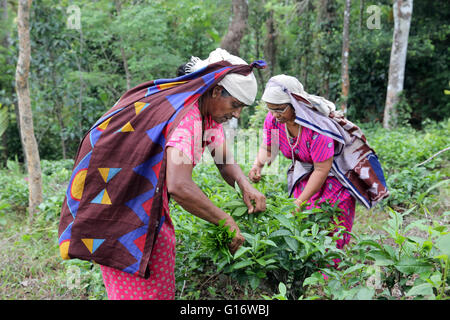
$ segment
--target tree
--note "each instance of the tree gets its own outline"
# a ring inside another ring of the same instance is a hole
[[[338,37],[334,30],[338,29],[337,12],[338,5],[336,1],[328,0],[320,0],[316,8],[317,10],[317,19],[316,24],[319,31],[313,44],[315,47],[315,57],[318,61],[315,72],[319,75],[320,88],[318,90],[320,95],[328,99],[330,98],[331,92],[330,84],[333,82],[332,77],[336,70],[334,70],[338,64],[332,62],[337,60],[336,53],[338,52],[334,46]]]
[[[227,33],[222,40],[220,47],[226,50],[234,55],[239,55],[239,51],[242,37],[247,26],[248,14],[248,7],[247,0],[233,0],[232,5],[233,17],[230,23]]]
[[[233,16],[229,26],[227,34],[224,37],[220,45],[221,48],[226,50],[231,54],[239,56],[240,47],[244,32],[247,26],[248,14],[248,5],[247,0],[232,0],[232,6]],[[238,119],[232,118],[225,127],[237,128],[238,124]]]
[[[345,115],[347,109],[347,104],[349,92],[350,83],[349,82],[349,75],[348,71],[349,67],[348,65],[349,51],[349,32],[350,12],[350,8],[351,0],[346,0],[345,3],[343,30],[342,60],[341,78],[342,88],[342,94],[341,92],[342,101],[341,108]]]
[[[311,41],[313,34],[314,23],[309,16],[314,12],[315,8],[312,0],[299,0],[297,8],[297,13],[300,18],[299,21],[299,29],[303,31],[299,33],[299,43],[307,43]],[[303,88],[308,88],[308,77],[310,66],[311,52],[311,48],[308,44],[307,46],[299,46],[303,51],[300,57],[300,65],[301,81],[305,87]]]
[[[124,41],[122,35],[119,35],[120,43],[119,45],[123,63],[123,67],[125,72],[127,85],[127,90],[131,89],[131,75],[129,71],[127,57],[124,48]],[[117,13],[117,15],[120,15],[121,9],[121,1],[119,0],[115,0],[115,4]]]
[[[396,112],[395,107],[399,100],[399,96],[403,89],[408,40],[410,26],[413,6],[413,0],[395,0],[393,4],[394,30],[392,46],[390,59],[388,83],[386,101],[384,112],[383,125],[384,128],[388,129],[395,125],[397,112]]]
[[[268,17],[266,21],[267,35],[264,51],[265,51],[264,55],[265,55],[267,61],[269,74],[270,77],[274,76],[275,72],[276,62],[276,56],[277,48],[276,43],[277,33],[275,27],[274,15],[274,11],[272,8],[269,12]]]
[[[18,100],[20,123],[21,137],[23,144],[28,174],[29,196],[29,211],[30,219],[32,218],[38,206],[42,201],[42,185],[40,159],[37,144],[34,133],[33,122],[28,81],[31,53],[30,38],[29,17],[30,9],[32,0],[19,0],[17,23],[18,25],[19,49],[19,53],[16,71],[16,88]]]

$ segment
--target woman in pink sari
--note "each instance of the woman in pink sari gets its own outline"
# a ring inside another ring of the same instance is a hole
[[[338,218],[345,230],[351,233],[355,212],[355,198],[360,201],[369,208],[388,195],[383,173],[374,152],[368,145],[360,129],[337,112],[333,103],[321,97],[312,95],[305,92],[301,83],[294,76],[278,75],[270,79],[262,97],[267,106],[268,111],[264,124],[264,139],[249,175],[250,181],[260,182],[263,167],[270,164],[279,151],[287,158],[292,160],[293,164],[288,172],[288,189],[299,207],[305,202],[308,210],[328,200],[339,208],[342,213]],[[337,248],[342,249],[350,240],[350,235],[345,232],[337,242]]]

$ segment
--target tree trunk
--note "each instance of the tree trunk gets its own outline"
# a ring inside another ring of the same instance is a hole
[[[275,28],[274,19],[273,14],[274,16],[274,11],[270,10],[268,18],[266,22],[267,32],[267,36],[265,48],[265,56],[267,60],[269,75],[270,77],[274,76],[275,72],[276,62],[276,54],[277,50],[276,45],[276,36],[277,36]]]
[[[251,36],[254,40],[254,50],[255,48],[254,54],[257,59],[262,59],[261,53],[262,45],[262,27],[264,23],[265,19],[264,14],[265,16],[265,10],[264,6],[265,4],[265,0],[258,2],[258,5],[253,7],[251,11],[251,15],[249,17],[249,25]],[[264,73],[259,69],[254,69],[255,76],[258,81],[258,85],[260,88],[264,88],[266,83],[265,76],[265,71]],[[267,68],[263,70],[267,70]]]
[[[230,53],[234,55],[239,55],[240,46],[242,37],[247,26],[248,14],[248,5],[247,0],[232,0],[232,7],[233,17],[230,23],[227,33],[222,40],[220,47],[226,50]]]
[[[300,62],[300,79],[304,87],[304,88],[308,88],[308,77],[310,66],[309,67],[310,59],[310,55],[312,52],[311,45],[303,45],[306,43],[311,44],[313,36],[312,28],[312,24],[309,16],[310,12],[314,12],[315,8],[312,0],[298,0],[298,8],[297,13],[300,18],[299,28],[303,31],[299,34],[303,34],[299,40],[298,45],[302,47],[302,52],[299,58]]]
[[[129,71],[126,54],[125,53],[124,47],[124,43],[122,35],[119,35],[119,42],[120,50],[122,58],[123,65],[126,77],[127,89],[128,90],[132,89],[131,88],[131,75]],[[115,2],[117,14],[118,16],[120,15],[121,7],[121,2],[120,0],[116,0]]]
[[[17,19],[19,43],[19,52],[16,70],[16,90],[18,98],[18,102],[20,121],[21,137],[25,149],[24,152],[26,154],[28,175],[29,195],[29,214],[31,222],[38,205],[43,201],[40,160],[37,143],[35,139],[28,81],[30,61],[30,43],[29,20],[29,14],[32,0],[19,0],[18,5],[18,14]]]
[[[403,90],[405,65],[406,63],[408,40],[410,26],[413,6],[413,0],[395,0],[393,5],[394,25],[393,41],[392,46],[390,59],[388,83],[386,101],[384,113],[383,126],[384,128],[389,129],[396,125],[396,112],[395,107],[399,99],[399,95]]]
[[[239,56],[240,47],[244,32],[247,26],[248,16],[248,5],[247,0],[232,0],[232,10],[233,16],[228,29],[227,33],[222,40],[220,47],[226,50],[231,54]],[[229,128],[236,129],[238,126],[238,119],[233,118],[223,124],[225,128]]]
[[[361,31],[362,27],[363,20],[364,14],[364,6],[365,8],[364,0],[360,0],[359,18],[358,28],[359,32]]]
[[[350,85],[349,80],[348,68],[349,68],[348,64],[349,50],[349,30],[350,14],[350,10],[351,0],[346,0],[345,3],[344,19],[343,32],[342,60],[341,78],[342,88],[341,96],[342,100],[341,109],[345,115],[347,111],[347,106],[349,90]]]
[[[2,106],[7,110],[6,113],[6,117],[8,120],[4,123],[5,127],[4,126],[3,130],[6,130],[2,132],[2,128],[0,128],[0,133],[3,157],[5,161],[8,159],[8,149],[7,145],[8,137],[6,132],[5,132],[7,129],[9,125],[9,113],[8,108],[7,106]],[[2,0],[2,19],[6,25],[7,21],[8,23],[8,5],[7,0]],[[9,29],[2,40],[2,45],[6,50],[6,52],[9,48]],[[7,56],[6,60],[8,64],[8,62],[9,58]]]
[[[321,41],[327,41],[331,42],[333,34],[333,26],[335,22],[336,15],[335,2],[331,0],[320,0],[317,8],[318,10],[318,19],[317,23],[320,31],[323,35],[324,39]],[[317,54],[315,58],[319,61],[325,61],[321,65],[317,71],[321,76],[322,81],[320,91],[320,95],[328,99],[330,91],[330,78],[332,66],[332,57],[330,51],[323,54],[320,53],[320,47],[321,43],[319,42],[316,48],[316,52]]]

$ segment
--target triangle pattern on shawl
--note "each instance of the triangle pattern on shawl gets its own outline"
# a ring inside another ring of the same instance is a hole
[[[140,261],[142,257],[143,251],[139,248],[143,248],[143,246],[138,246],[137,244],[140,244],[138,240],[136,244],[136,241],[136,240],[146,234],[148,226],[144,224],[144,226],[139,227],[136,229],[129,232],[118,239],[118,240],[129,252],[137,261]],[[137,263],[137,267],[135,263],[133,266],[136,266],[138,269],[139,263]],[[129,273],[133,273],[137,271],[138,270],[131,270],[133,271]],[[131,266],[127,267],[130,268]]]
[[[95,252],[98,248],[105,240],[106,239],[100,239],[84,238],[86,239],[81,239],[91,254]]]
[[[106,190],[107,189],[103,189],[91,202],[91,203],[102,204],[110,205],[112,204],[109,196]]]
[[[99,171],[105,183],[108,183],[112,178],[116,176],[116,174],[122,170],[121,168],[98,168]]]
[[[118,132],[133,132],[134,130],[134,129],[131,124],[130,122],[127,122],[122,128],[117,131],[116,130],[116,134]]]
[[[141,112],[150,105],[148,104],[150,103],[141,102],[137,102],[134,104],[135,108],[136,115],[137,115]]]
[[[164,148],[165,142],[165,137],[162,133],[167,123],[168,122],[163,122],[148,130],[146,132],[148,136],[153,142],[158,144],[162,147]]]
[[[188,92],[183,92],[170,95],[166,96],[166,98],[170,103],[175,110],[177,110],[182,107],[184,106],[184,102],[189,99],[192,95],[196,93],[197,92],[190,91],[186,91]]]

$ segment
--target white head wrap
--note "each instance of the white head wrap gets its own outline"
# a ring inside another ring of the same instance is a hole
[[[252,71],[251,73],[245,76],[240,74],[232,73],[227,74],[218,84],[222,86],[234,97],[246,105],[252,105],[255,99],[257,92],[257,81]],[[212,51],[207,59],[202,60],[197,57],[191,57],[191,60],[186,64],[185,71],[188,73],[194,72],[210,64],[225,60],[234,65],[243,64],[249,64],[239,57],[232,55],[225,50],[218,47],[216,50]]]
[[[262,100],[269,103],[276,104],[293,103],[294,108],[296,107],[297,103],[296,99],[290,94],[292,93],[302,97],[304,99],[309,103],[309,107],[313,108],[325,115],[329,116],[329,113],[336,110],[335,104],[322,97],[310,94],[305,91],[302,84],[294,77],[282,74],[273,77],[269,79],[262,97]]]

